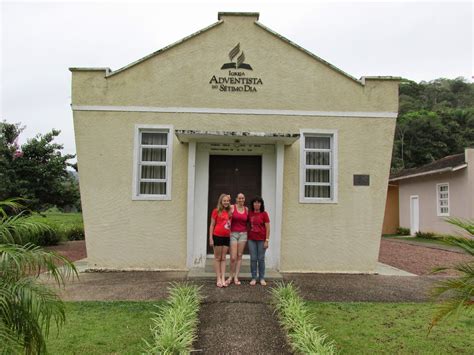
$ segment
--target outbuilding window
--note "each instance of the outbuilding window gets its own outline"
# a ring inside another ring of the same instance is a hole
[[[134,174],[134,178],[133,199],[159,200],[167,200],[171,199],[171,173],[172,127],[168,126],[142,125],[137,125],[135,135]]]
[[[321,130],[301,130],[300,158],[300,203],[333,203],[337,202],[337,131]]]
[[[449,216],[449,184],[447,183],[439,183],[441,184],[437,184],[437,215],[440,216]]]

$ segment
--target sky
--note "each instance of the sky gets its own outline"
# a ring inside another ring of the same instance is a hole
[[[0,1],[0,119],[12,123],[21,122],[26,128],[20,138],[20,144],[39,133],[44,134],[54,128],[62,131],[56,141],[64,145],[63,153],[76,154],[71,107],[71,78],[70,67],[107,67],[116,70],[217,21],[218,11],[247,11],[260,13],[260,22],[354,77],[383,75],[398,76],[416,81],[429,81],[440,77],[449,78],[464,77],[472,83],[473,67],[473,1],[467,1],[371,1],[284,1],[280,0],[153,1],[137,2],[117,1]]]

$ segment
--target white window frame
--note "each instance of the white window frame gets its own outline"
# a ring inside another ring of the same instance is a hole
[[[299,203],[331,203],[333,204],[338,202],[338,130],[324,129],[300,129],[300,176]],[[305,147],[305,136],[329,136],[331,139],[331,152],[330,156],[331,168],[331,173],[330,177],[331,185],[331,198],[313,198],[305,197],[306,170]]]
[[[174,136],[174,130],[172,125],[160,125],[136,124],[134,128],[134,140],[133,163],[132,196],[132,200],[171,200],[172,182],[172,152]],[[140,194],[140,179],[141,147],[141,132],[167,132],[168,136],[167,138],[166,165],[166,194],[162,195]]]
[[[450,196],[449,189],[449,184],[450,183],[447,182],[443,183],[438,183],[436,186],[436,192],[437,212],[437,216],[442,217],[450,216],[450,209],[449,194]],[[447,191],[445,191],[447,194],[447,198],[441,199],[440,194],[441,193],[440,189],[443,185],[447,187]],[[447,205],[443,206],[441,206],[441,200],[447,200]],[[448,212],[446,213],[441,212],[441,207],[446,208],[447,208]]]

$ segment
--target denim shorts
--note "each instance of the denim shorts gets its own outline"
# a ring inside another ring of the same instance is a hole
[[[247,232],[231,232],[230,239],[231,242],[246,242],[247,240]]]

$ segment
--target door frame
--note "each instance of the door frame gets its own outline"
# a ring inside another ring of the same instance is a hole
[[[234,145],[227,143],[201,143],[194,141],[190,141],[188,155],[188,191],[187,196],[188,204],[187,227],[187,268],[204,267],[207,256],[206,249],[207,223],[208,196],[209,178],[209,155],[262,155],[262,196],[265,201],[266,209],[269,214],[271,223],[271,242],[266,254],[266,263],[269,268],[279,269],[280,261],[281,228],[282,214],[283,182],[284,147],[283,143]]]
[[[410,233],[411,235],[415,235],[420,229],[419,227],[420,223],[419,204],[419,196],[417,195],[411,195],[410,198]],[[415,206],[414,201],[416,201],[416,205]]]

